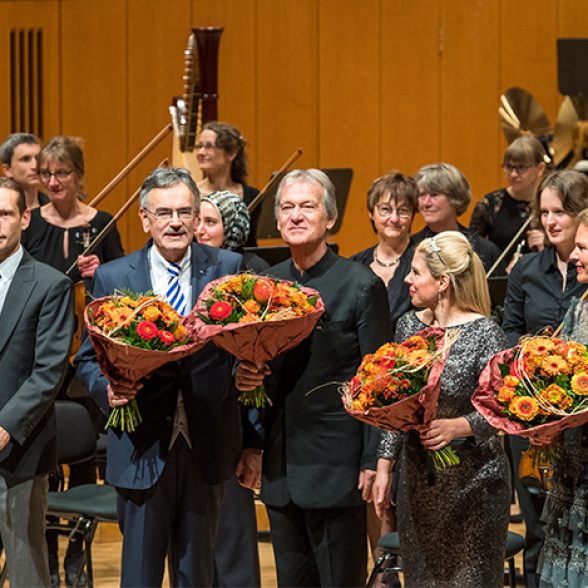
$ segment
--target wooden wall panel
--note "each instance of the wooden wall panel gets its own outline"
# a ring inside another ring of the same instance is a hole
[[[556,36],[588,37],[588,13],[585,0],[364,0],[105,0],[0,0],[0,33],[5,35],[11,26],[44,26],[46,47],[45,105],[47,136],[59,133],[78,135],[86,140],[88,193],[95,193],[170,119],[167,109],[172,96],[181,92],[182,56],[190,26],[219,25],[224,27],[219,56],[219,117],[237,125],[248,141],[252,184],[261,186],[298,145],[305,151],[297,166],[353,166],[355,173],[349,211],[338,240],[344,254],[366,246],[373,240],[363,206],[366,188],[374,177],[394,167],[413,174],[424,163],[447,160],[462,168],[472,183],[475,200],[504,182],[499,165],[505,144],[497,117],[498,97],[509,85],[520,85],[535,95],[553,121],[561,99],[557,91]],[[171,140],[166,140],[106,202],[103,208],[114,211],[159,159],[171,154]],[[0,56],[0,133],[5,134],[9,82],[6,50]],[[144,241],[133,214],[120,225],[128,250]]]
[[[59,0],[48,0],[43,2],[31,0],[9,0],[0,3],[0,143],[11,132],[10,109],[10,56],[9,47],[10,31],[14,28],[41,29],[43,39],[42,44],[43,50],[42,65],[43,75],[42,98],[43,128],[43,139],[59,132],[60,127],[59,42]],[[29,128],[19,128],[15,131],[29,132]]]
[[[256,99],[257,93],[256,70],[257,5],[255,0],[241,0],[237,2],[230,0],[193,0],[192,19],[193,26],[223,26],[224,30],[221,38],[219,54],[219,101],[218,105],[219,119],[237,126],[247,141],[247,149],[250,170],[249,181],[253,186],[263,182],[263,178],[258,181],[257,164],[257,154],[258,144],[254,139],[256,135]]]
[[[487,192],[499,186],[499,157],[495,146],[499,140],[499,126],[497,121],[499,65],[498,58],[498,3],[479,0],[442,0],[442,11],[441,128],[441,160],[455,165],[463,171],[471,183],[474,203]],[[467,225],[473,204],[462,220]]]
[[[265,183],[273,171],[279,168],[298,146],[305,152],[297,163],[298,167],[316,166],[318,162],[318,114],[319,92],[318,49],[318,0],[300,0],[296,2],[287,2],[271,0],[258,0],[257,6],[256,71],[257,88],[256,121],[258,184]]]
[[[182,94],[183,88],[184,51],[190,31],[191,8],[190,0],[174,0],[172,10],[170,5],[163,4],[158,0],[128,0],[127,40],[128,56],[127,81],[128,87],[128,112],[127,119],[128,145],[127,160],[131,159],[171,120],[169,109],[173,96]],[[167,156],[171,166],[172,138],[170,133],[128,176],[128,194],[133,193],[152,170]],[[137,217],[138,204],[126,214],[126,223],[128,250],[132,251],[142,246],[146,239]]]
[[[380,174],[395,168],[407,174],[413,174],[423,165],[440,160],[440,77],[441,61],[439,36],[440,24],[440,0],[416,0],[409,3],[402,0],[395,0],[390,2],[383,2],[381,33],[382,43],[381,100],[382,116],[382,149]],[[412,228],[418,231],[424,224],[418,215]]]
[[[85,188],[91,198],[126,164],[128,151],[126,18],[126,3],[115,0],[62,0],[61,6],[62,100],[62,133],[83,138],[86,164]],[[98,207],[114,213],[127,198],[127,182],[123,181]],[[124,237],[123,244],[128,250],[127,234],[122,223],[121,228]]]
[[[553,126],[559,103],[557,96],[557,72],[556,33],[557,23],[556,0],[502,0],[500,15],[500,93],[514,86],[523,88],[532,94],[545,111]],[[499,154],[500,158],[507,145],[506,140],[502,137]]]
[[[371,238],[372,233],[365,209],[365,193],[381,168],[381,113],[380,0],[366,0],[360,3],[353,0],[322,0],[319,5],[319,162],[320,167],[352,167],[354,174],[346,211],[340,231],[332,239],[340,244],[341,251],[345,256],[359,251],[366,237]]]

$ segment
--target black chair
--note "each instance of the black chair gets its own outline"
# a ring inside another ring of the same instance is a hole
[[[393,573],[402,571],[402,566],[399,559],[400,555],[400,540],[398,532],[393,532],[386,535],[379,540],[378,545],[383,554],[376,561],[367,583],[366,588],[370,588],[375,584],[377,577],[380,573]],[[505,559],[508,563],[509,569],[509,580],[511,588],[516,588],[516,574],[514,558],[524,547],[524,539],[521,535],[508,531],[505,553]]]
[[[93,574],[91,548],[98,523],[102,522],[117,523],[116,492],[112,486],[98,484],[85,484],[62,491],[49,492],[48,501],[48,516],[66,519],[66,524],[48,522],[47,529],[54,529],[69,536],[72,541],[78,540],[83,542],[84,555],[80,562],[73,586],[79,586],[85,567],[87,587],[93,588]],[[55,402],[56,411],[58,459],[60,465],[80,463],[95,455],[96,451],[96,438],[94,426],[87,410],[80,403],[64,400]]]

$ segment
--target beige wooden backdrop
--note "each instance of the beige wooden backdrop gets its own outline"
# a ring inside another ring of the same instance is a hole
[[[352,167],[355,173],[347,212],[337,240],[346,255],[369,245],[373,238],[365,212],[365,193],[373,178],[394,167],[411,174],[424,164],[444,160],[459,166],[471,181],[475,200],[503,183],[499,164],[505,145],[497,120],[498,95],[508,87],[518,85],[534,94],[553,122],[558,108],[556,39],[560,37],[588,37],[588,6],[584,0],[313,0],[0,0],[0,137],[10,133],[8,37],[12,28],[43,29],[44,80],[43,85],[44,140],[58,132],[84,137],[87,162],[86,189],[93,195],[169,121],[168,108],[172,96],[181,93],[182,56],[190,26],[219,25],[225,28],[220,44],[219,117],[238,126],[248,141],[251,167],[250,183],[261,186],[298,145],[305,150],[300,166]],[[165,141],[102,205],[113,213],[154,165],[171,152],[171,140]],[[138,247],[145,241],[133,211],[119,224],[127,251]]]

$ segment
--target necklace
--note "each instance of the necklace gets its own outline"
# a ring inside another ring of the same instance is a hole
[[[400,256],[393,260],[389,262],[385,262],[381,260],[377,257],[377,248],[375,248],[374,251],[374,260],[377,264],[381,266],[381,267],[390,268],[397,264],[400,260],[401,256]]]

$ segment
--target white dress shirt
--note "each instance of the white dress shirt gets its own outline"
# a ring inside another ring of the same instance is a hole
[[[170,276],[168,269],[168,263],[161,255],[154,244],[149,250],[149,265],[151,282],[155,293],[165,298],[168,288],[168,283]],[[189,447],[192,448],[186,413],[181,390],[178,390],[178,397],[169,449],[171,448],[180,434],[184,437]],[[189,247],[183,258],[176,264],[180,266],[180,272],[178,278],[181,290],[185,298],[188,302],[188,308],[191,308],[192,293],[191,280],[191,248]]]
[[[0,314],[2,311],[7,293],[13,278],[22,259],[24,254],[23,248],[19,245],[18,249],[12,254],[0,263]]]

